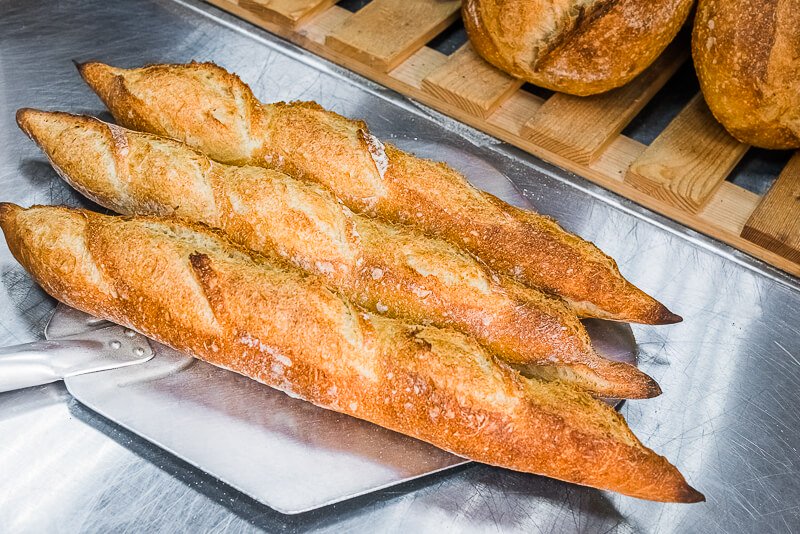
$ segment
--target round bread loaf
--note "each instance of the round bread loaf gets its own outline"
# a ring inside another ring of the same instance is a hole
[[[690,12],[694,0],[465,0],[462,9],[465,26],[471,42],[478,53],[495,66],[517,77],[546,88],[577,95],[597,94],[624,85],[652,63],[676,35]]]
[[[765,148],[777,149],[800,148],[800,0],[700,0],[692,38],[692,53],[701,88],[707,103],[717,120],[736,138],[745,143]]]

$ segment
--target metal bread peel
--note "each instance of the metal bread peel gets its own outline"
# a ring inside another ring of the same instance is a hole
[[[60,306],[45,328],[45,340],[22,345],[0,348],[0,393],[67,379],[82,374],[98,372],[146,362],[154,356],[154,352],[146,338],[129,329],[93,318],[64,306]]]
[[[234,373],[220,369],[151,341],[140,335],[59,304],[44,333],[48,341],[0,349],[0,392],[63,379],[69,392],[81,403],[127,429],[277,511],[288,514],[304,512],[469,462],[428,444],[358,419],[319,408]]]

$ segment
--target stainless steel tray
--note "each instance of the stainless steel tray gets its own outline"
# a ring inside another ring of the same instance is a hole
[[[641,441],[672,460],[709,499],[707,503],[688,506],[651,503],[537,477],[474,464],[450,474],[435,475],[305,514],[286,516],[273,511],[75,403],[62,386],[48,386],[0,396],[0,532],[159,530],[176,531],[456,532],[517,531],[573,532],[740,532],[791,531],[800,525],[800,332],[800,292],[795,280],[571,175],[562,172],[324,62],[205,4],[139,0],[112,2],[78,0],[53,3],[0,3],[0,198],[24,204],[49,203],[88,204],[60,182],[39,152],[15,127],[12,114],[21,105],[100,113],[104,107],[80,82],[69,60],[99,59],[125,66],[160,61],[214,60],[240,74],[262,100],[312,99],[345,114],[366,119],[378,135],[452,147],[501,172],[538,210],[558,218],[564,226],[593,241],[617,259],[624,274],[684,317],[684,323],[666,327],[634,326],[641,367],[660,382],[665,394],[653,400],[626,402],[621,409]],[[53,309],[53,302],[42,294],[0,244],[0,345],[35,340]]]

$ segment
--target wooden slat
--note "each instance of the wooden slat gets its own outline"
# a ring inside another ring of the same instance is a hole
[[[315,50],[318,54],[324,47],[325,40],[328,35],[343,25],[352,15],[348,10],[334,5],[330,8],[317,16],[307,24],[300,27],[295,31],[287,31],[284,26],[272,25],[272,27],[262,24],[260,25],[269,29],[275,33],[307,48]]]
[[[729,182],[723,182],[720,188],[697,214],[698,220],[703,223],[697,229],[702,232],[708,223],[724,229],[729,233],[741,232],[749,216],[754,210],[762,198],[757,194]],[[741,240],[739,245],[733,244],[741,249]]]
[[[688,57],[688,50],[684,42],[675,42],[647,69],[629,84],[606,93],[585,97],[557,93],[550,97],[536,114],[525,126],[523,132],[534,143],[579,163],[587,164],[594,160],[654,96]]]
[[[338,0],[239,0],[239,6],[252,12],[267,21],[295,28],[336,3]]]
[[[796,152],[781,173],[776,181],[747,221],[741,235],[745,238],[792,261],[800,263],[800,152]]]
[[[520,135],[522,127],[529,119],[543,104],[544,100],[540,97],[524,91],[516,91],[484,122],[480,119],[475,119],[471,122],[461,119],[482,130],[518,146],[525,142]]]
[[[702,95],[698,93],[680,113],[629,168],[625,178],[626,182],[660,200],[692,213],[698,212],[712,196],[749,147],[739,142],[729,135],[715,120],[704,101]]]
[[[447,59],[446,55],[431,48],[426,47],[422,47],[408,59],[390,73],[391,78],[403,82],[416,89],[421,89],[423,80],[433,72],[440,68],[446,63]]]
[[[515,91],[521,87],[524,82],[508,75],[486,62],[475,52],[470,43],[467,43],[449,57],[446,63],[423,80],[422,86],[425,90],[444,101],[448,102],[485,119],[506,99]]]
[[[397,66],[457,19],[460,6],[460,0],[374,0],[347,20],[345,24],[327,37],[326,44],[329,48],[351,57],[380,71],[387,72]]]

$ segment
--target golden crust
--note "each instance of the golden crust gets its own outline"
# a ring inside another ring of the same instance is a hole
[[[800,4],[795,0],[746,1],[742,0],[700,0],[696,14],[692,42],[692,54],[703,94],[712,113],[733,136],[742,142],[769,149],[800,148],[800,30]]]
[[[690,13],[694,0],[562,0],[545,2],[540,0],[467,0],[463,3],[462,12],[466,30],[476,51],[492,64],[513,75],[543,87],[575,95],[589,95],[603,92],[626,84],[650,65],[673,39]]]
[[[118,122],[126,126],[178,139],[225,163],[246,163],[273,168],[326,186],[353,211],[417,227],[421,232],[444,239],[474,254],[492,268],[527,284],[564,298],[580,315],[654,324],[679,322],[680,318],[622,277],[614,261],[592,244],[564,231],[554,221],[529,211],[520,210],[472,187],[461,174],[443,164],[424,160],[384,144],[371,135],[363,122],[353,121],[309,103],[263,105],[256,101],[248,87],[239,78],[212,64],[160,65],[130,70],[118,69],[98,63],[80,65],[81,75],[107,104]]]
[[[538,366],[525,369],[527,373],[561,377],[603,397],[642,398],[660,394],[657,383],[635,367],[606,360],[595,354],[586,331],[572,312],[560,301],[490,271],[479,262],[445,242],[427,237],[410,229],[359,216],[340,204],[329,192],[316,184],[300,182],[282,173],[258,167],[232,167],[216,163],[176,141],[132,131],[88,117],[24,109],[17,111],[17,123],[42,149],[67,182],[99,204],[125,215],[172,215],[222,229],[233,241],[265,255],[283,258],[298,267],[317,274],[352,301],[380,313],[414,322],[454,328],[472,337],[509,363]]]
[[[453,331],[413,325],[364,313],[320,283],[319,279],[251,256],[200,225],[142,217],[114,217],[56,207],[36,207],[25,210],[11,204],[0,204],[0,224],[12,253],[35,278],[59,300],[66,297],[59,289],[68,288],[69,303],[87,312],[134,328],[157,340],[219,366],[230,369],[310,402],[385,426],[478,461],[612,490],[640,498],[664,501],[695,502],[703,499],[667,461],[639,443],[618,413],[579,390],[560,383],[526,379],[492,357],[470,339]],[[110,298],[95,299],[96,294],[106,294],[109,283],[113,290]],[[88,275],[90,268],[98,271],[100,276]]]

